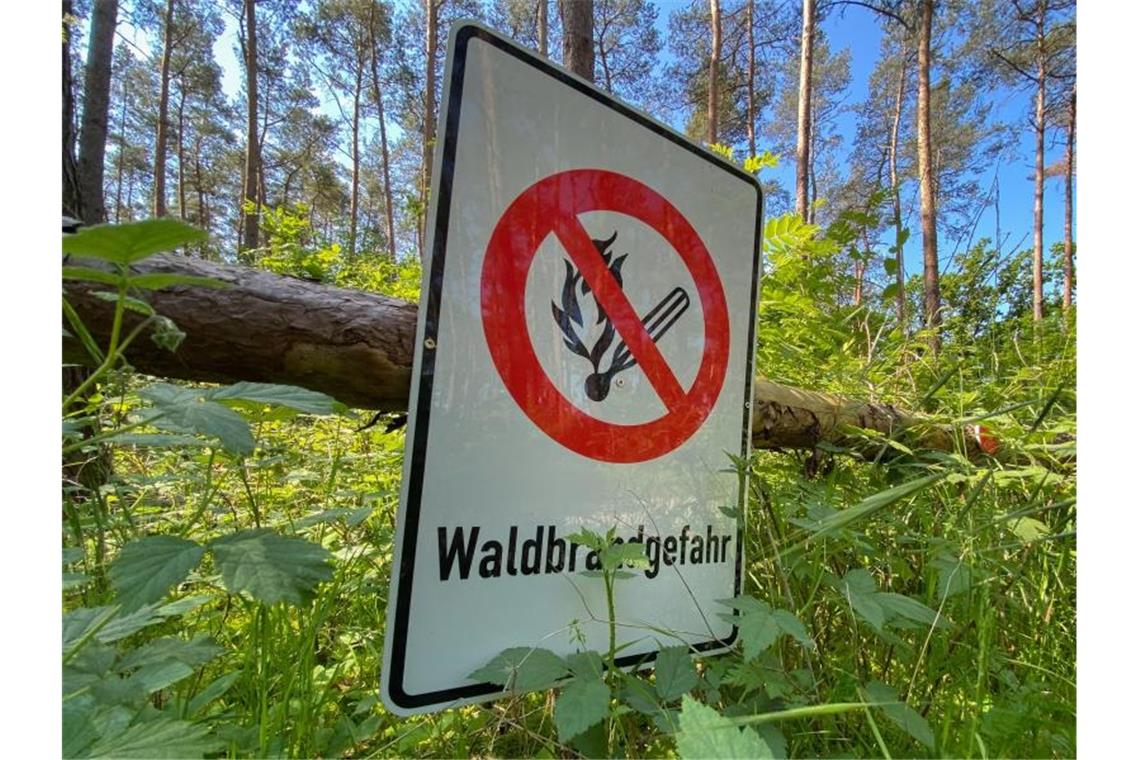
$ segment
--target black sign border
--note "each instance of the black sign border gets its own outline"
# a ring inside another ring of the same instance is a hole
[[[390,639],[393,647],[386,676],[387,694],[396,706],[410,710],[485,697],[492,699],[504,695],[501,685],[481,683],[416,694],[407,693],[404,686],[410,608],[435,366],[435,351],[424,348],[437,343],[445,259],[457,141],[468,43],[473,38],[491,45],[611,109],[753,186],[757,192],[748,348],[741,455],[747,462],[750,446],[750,420],[755,351],[755,314],[761,265],[760,245],[762,233],[763,191],[756,178],[556,66],[532,54],[487,29],[468,22],[460,22],[455,36],[438,193],[423,340],[415,349],[421,356],[415,424],[410,447],[411,457],[399,577],[397,581],[395,628]],[[735,595],[740,595],[743,563],[744,493],[738,495]],[[732,646],[739,633],[735,624],[728,637],[690,645],[695,652]],[[655,660],[657,652],[617,657],[617,667],[643,666]]]

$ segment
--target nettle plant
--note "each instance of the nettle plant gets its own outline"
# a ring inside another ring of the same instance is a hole
[[[337,415],[347,410],[327,395],[293,387],[251,382],[201,390],[157,382],[142,386],[130,372],[124,352],[145,334],[162,348],[175,351],[183,336],[174,323],[155,312],[145,299],[148,291],[175,286],[226,287],[221,281],[163,273],[137,273],[131,267],[154,254],[204,240],[203,232],[175,220],[159,219],[118,226],[100,225],[63,238],[63,277],[101,287],[92,294],[115,305],[108,341],[101,346],[65,298],[66,337],[75,338],[96,368],[63,397],[63,456],[73,469],[94,465],[107,446],[159,449],[206,448],[209,453],[196,507],[182,522],[162,522],[165,533],[135,537],[146,530],[137,521],[159,524],[145,509],[119,504],[125,520],[112,519],[111,503],[118,495],[113,484],[65,483],[64,591],[107,603],[70,609],[63,617],[63,756],[197,756],[219,750],[268,750],[271,737],[221,731],[216,703],[250,671],[239,667],[202,684],[203,668],[225,651],[208,634],[178,635],[192,626],[190,619],[222,601],[227,609],[236,604],[249,618],[247,633],[254,641],[271,635],[290,607],[303,609],[313,600],[318,585],[335,579],[333,556],[323,545],[264,526],[259,501],[250,486],[246,460],[257,445],[250,423],[296,414]],[[248,516],[234,516],[232,531],[200,542],[190,537],[207,517],[220,490],[213,473],[224,463],[237,472],[247,494]],[[168,600],[171,591],[187,581],[208,593]],[[255,669],[250,687],[266,693],[271,672]],[[113,561],[104,563],[111,543],[120,547]],[[108,416],[106,407],[117,395],[118,402]]]
[[[586,648],[564,657],[544,648],[516,647],[505,650],[469,676],[472,680],[499,684],[509,691],[521,693],[558,686],[560,691],[554,706],[553,717],[559,740],[592,757],[616,756],[619,745],[627,751],[636,740],[638,729],[627,717],[636,712],[662,732],[671,735],[688,722],[693,709],[686,700],[686,714],[678,710],[682,698],[702,684],[689,647],[683,644],[661,648],[656,658],[654,684],[638,676],[636,669],[628,672],[617,666],[618,653],[633,642],[617,645],[618,620],[615,602],[615,584],[634,575],[633,570],[651,565],[642,543],[619,543],[615,526],[602,535],[584,528],[567,539],[588,549],[598,558],[598,569],[580,571],[582,577],[597,579],[604,584],[608,616],[599,620],[608,627],[608,647],[605,657]],[[586,643],[577,620],[568,627],[577,642]]]
[[[700,659],[678,634],[646,627],[646,635],[660,642],[682,642],[659,649],[650,677],[640,673],[638,664],[626,671],[617,666],[617,654],[634,642],[617,645],[618,614],[615,605],[615,585],[649,564],[643,544],[617,542],[615,527],[602,534],[583,529],[569,539],[596,553],[601,568],[578,573],[604,583],[608,617],[592,619],[607,624],[609,645],[605,657],[587,649],[576,620],[569,625],[580,650],[564,657],[542,647],[514,647],[505,650],[468,677],[472,680],[497,684],[516,694],[557,687],[553,718],[559,741],[590,757],[629,756],[647,748],[656,736],[672,737],[682,758],[787,757],[788,745],[781,723],[822,719],[846,713],[863,713],[885,750],[872,708],[926,748],[934,749],[934,736],[924,717],[902,701],[894,688],[873,679],[849,686],[850,700],[825,702],[811,662],[818,657],[816,642],[796,613],[747,594],[720,601],[720,616],[738,626],[738,642],[727,655]],[[947,627],[936,612],[915,599],[896,593],[880,591],[874,578],[864,569],[849,571],[834,587],[852,612],[889,638],[888,625],[902,628]],[[945,476],[936,472],[872,496],[842,512],[834,512],[804,526],[801,537],[777,550],[788,558],[849,529],[853,524],[917,493]],[[738,475],[749,464],[733,457]]]

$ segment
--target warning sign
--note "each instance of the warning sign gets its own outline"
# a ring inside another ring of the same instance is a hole
[[[507,209],[492,234],[483,265],[481,296],[482,317],[490,353],[505,385],[526,415],[552,438],[575,452],[605,462],[637,462],[659,457],[689,439],[707,417],[719,395],[726,375],[730,339],[727,307],[716,267],[696,231],[669,201],[639,181],[614,172],[588,169],[563,172],[547,177],[524,191]],[[585,379],[585,392],[592,400],[604,401],[617,374],[638,365],[668,410],[660,418],[638,425],[617,425],[594,418],[567,399],[544,373],[528,334],[517,327],[525,323],[525,293],[529,265],[541,242],[553,233],[569,256],[571,279],[593,294],[601,318],[609,322],[599,342],[587,349],[576,331],[584,326],[574,312],[574,301],[553,309],[568,349],[592,362],[593,372]],[[624,293],[620,273],[621,257],[607,261],[602,249],[583,227],[577,215],[592,211],[624,212],[650,226],[669,242],[692,276],[704,313],[703,349],[695,383],[686,391],[656,344],[689,306],[689,294],[676,286],[646,314],[640,317]],[[609,364],[603,373],[599,359],[614,344]]]
[[[562,654],[608,648],[607,604],[596,553],[568,538],[584,529],[642,546],[649,565],[616,584],[619,667],[650,666],[659,649],[686,641],[695,651],[714,652],[730,646],[737,634],[717,601],[739,593],[742,561],[742,484],[728,457],[748,455],[756,291],[760,264],[761,195],[755,179],[646,116],[480,26],[464,23],[452,29],[428,225],[430,261],[425,266],[382,676],[384,701],[398,714],[412,714],[497,697],[502,687],[470,677],[505,648],[540,647]]]

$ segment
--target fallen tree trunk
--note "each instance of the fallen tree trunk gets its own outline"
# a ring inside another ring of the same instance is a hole
[[[160,254],[134,266],[136,272],[173,273],[212,278],[227,283],[227,288],[173,287],[146,293],[146,297],[157,313],[172,319],[186,335],[177,352],[169,352],[142,335],[131,345],[126,355],[133,366],[146,374],[178,379],[230,383],[242,380],[289,384],[324,392],[354,408],[394,411],[406,409],[410,385],[417,306],[392,298],[253,269]],[[65,295],[96,339],[105,344],[111,328],[114,306],[93,294],[106,287],[77,281],[65,281]],[[89,361],[77,342],[64,341],[64,359],[78,362]]]
[[[208,277],[227,283],[228,288],[173,287],[148,293],[148,300],[158,313],[172,319],[187,336],[174,354],[140,335],[126,354],[136,369],[151,375],[187,380],[229,383],[245,380],[295,385],[326,393],[351,407],[392,412],[406,409],[410,388],[417,306],[386,296],[341,288],[253,269],[161,254],[136,265],[138,271],[175,273]],[[869,445],[852,428],[870,429],[895,438],[903,435],[912,446],[977,455],[996,451],[996,443],[979,429],[962,433],[884,404],[852,400],[782,385],[757,377],[753,395],[753,440],[755,447],[769,449],[811,449],[825,442],[874,454],[882,445]],[[105,343],[112,324],[113,305],[95,295],[101,286],[67,280],[64,294],[97,340]],[[74,340],[64,340],[64,358],[75,363],[91,360]]]

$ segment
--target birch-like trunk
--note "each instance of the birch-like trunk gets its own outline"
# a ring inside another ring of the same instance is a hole
[[[173,44],[173,28],[174,0],[167,0],[164,21],[163,48],[160,70],[160,87],[153,168],[154,176],[154,190],[153,211],[154,217],[162,217],[167,215],[166,200],[166,179],[167,149],[169,130],[169,104],[170,68]]]
[[[261,159],[258,129],[257,37],[256,30],[255,0],[245,0],[246,55],[247,115],[247,144],[244,176],[243,205],[250,207],[243,214],[242,249],[258,248],[259,243],[259,202],[258,179],[261,174]]]
[[[812,130],[811,117],[813,49],[815,26],[815,0],[803,0],[798,112],[796,159],[796,214],[806,222],[809,218],[809,192]]]
[[[924,312],[925,324],[931,331],[931,347],[937,352],[941,346],[940,333],[941,319],[935,190],[935,176],[933,167],[930,122],[931,99],[930,88],[931,46],[931,34],[935,0],[923,0],[919,28],[918,59],[917,137],[924,271]]]
[[[720,0],[710,0],[710,11],[711,43],[708,76],[708,96],[707,111],[708,125],[707,132],[709,145],[718,143],[719,102],[718,85],[722,41],[721,35]]]
[[[1063,307],[1066,311],[1072,306],[1074,287],[1074,253],[1072,229],[1073,213],[1073,195],[1076,119],[1076,89],[1074,85],[1070,97],[1070,107],[1066,151],[1064,246],[1063,270],[1064,274],[1063,297]]]

